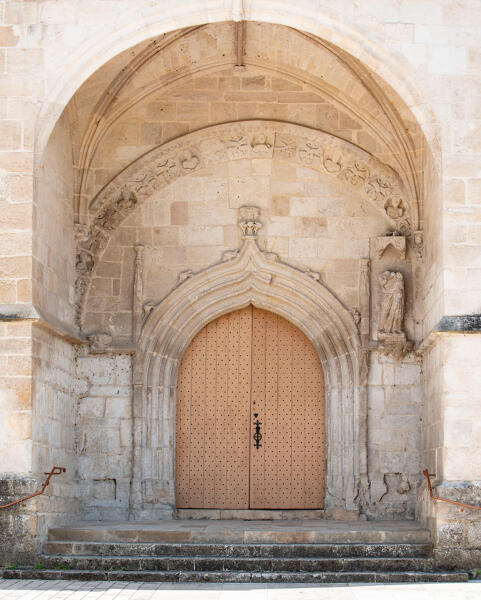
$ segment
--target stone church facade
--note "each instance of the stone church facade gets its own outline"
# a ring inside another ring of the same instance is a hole
[[[1,374],[0,393],[0,505],[35,492],[54,465],[66,467],[66,474],[53,478],[46,494],[0,513],[1,560],[32,561],[52,526],[80,520],[153,520],[177,518],[190,509],[214,518],[223,510],[317,510],[320,518],[342,520],[418,520],[429,527],[440,563],[459,566],[480,566],[481,513],[430,499],[423,468],[434,474],[435,495],[481,506],[480,322],[481,288],[480,8],[470,0],[396,1],[216,2],[87,1],[0,1],[2,57],[0,231]],[[272,442],[269,469],[253,478],[253,467]],[[228,485],[245,490],[245,500],[228,498]],[[253,500],[262,480],[269,476],[269,492]],[[285,472],[279,461],[284,452],[291,467]]]

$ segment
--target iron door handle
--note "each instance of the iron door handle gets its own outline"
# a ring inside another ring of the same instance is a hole
[[[262,434],[260,430],[260,426],[263,424],[257,418],[259,414],[255,413],[254,416],[256,419],[254,422],[254,424],[256,428],[253,438],[256,443],[252,445],[258,450],[263,445],[259,443],[262,439]]]

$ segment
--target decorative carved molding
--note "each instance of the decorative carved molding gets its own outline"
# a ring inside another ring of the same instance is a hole
[[[308,269],[304,271],[306,275],[318,282],[321,282],[321,274],[318,272]]]
[[[134,276],[133,291],[132,329],[132,340],[135,345],[139,337],[143,316],[143,288],[144,266],[144,247],[141,245],[134,245],[135,255]]]
[[[236,259],[239,253],[239,252],[238,248],[237,250],[231,250],[225,251],[222,255],[222,262],[227,262]]]
[[[184,352],[194,335],[206,324],[222,314],[251,304],[280,314],[301,329],[312,343],[320,358],[326,380],[327,415],[337,415],[328,428],[327,453],[327,490],[326,505],[355,509],[365,498],[367,453],[366,436],[367,405],[359,381],[359,360],[361,344],[357,328],[349,311],[326,286],[302,270],[270,258],[271,253],[260,250],[255,236],[245,236],[241,250],[232,251],[228,258],[187,278],[158,304],[149,308],[134,357],[134,465],[131,502],[131,519],[156,518],[172,511],[174,506],[175,422],[175,400],[177,373]],[[163,457],[162,461],[157,460],[160,451]],[[341,475],[338,465],[343,465]]]
[[[193,276],[194,274],[193,270],[190,269],[188,270],[180,272],[178,278],[178,282],[179,284],[185,281]]]
[[[369,350],[370,328],[370,313],[371,289],[370,260],[366,258],[362,258],[360,262],[359,297],[360,306],[359,317],[359,326],[361,341],[360,374],[360,379],[361,385],[367,385],[369,366]]]
[[[393,232],[392,235],[388,235],[379,237],[374,239],[374,251],[377,258],[380,259],[388,247],[392,247],[396,251],[398,252],[402,260],[405,260],[406,254],[406,238],[397,232]]]
[[[360,346],[358,354],[359,384],[359,411],[361,415],[367,414],[368,410],[368,396],[367,387],[369,370],[370,313],[371,291],[371,280],[370,259],[361,257],[360,264],[359,291],[360,315],[360,321],[358,325],[360,336]],[[359,466],[360,470],[359,479],[359,496],[361,505],[368,503],[370,496],[370,487],[368,469],[367,452],[359,456]],[[359,435],[362,445],[367,447],[368,431],[368,420],[360,418]],[[353,316],[354,323],[358,319],[355,313]]]
[[[382,291],[382,296],[378,329],[379,351],[384,354],[391,355],[398,361],[413,348],[413,343],[407,340],[403,327],[405,304],[404,279],[401,272],[385,271],[380,275],[379,280]]]
[[[242,237],[245,238],[250,237],[257,238],[258,232],[261,227],[262,227],[262,223],[258,219],[260,215],[260,209],[255,206],[243,206],[239,208],[239,217],[240,215],[239,223],[242,233]]]
[[[394,228],[408,234],[411,230],[411,213],[416,216],[416,211],[408,210],[409,202],[399,175],[391,168],[357,146],[326,133],[291,124],[269,121],[246,121],[213,126],[186,135],[153,150],[132,163],[99,192],[90,204],[91,224],[88,234],[83,230],[77,245],[76,318],[78,326],[82,326],[82,309],[91,274],[111,235],[136,206],[142,203],[154,193],[182,176],[221,162],[250,158],[271,157],[292,161],[335,177],[356,189],[379,209]]]
[[[410,239],[412,244],[413,249],[418,260],[422,261],[424,253],[424,235],[422,230],[418,230],[413,232]]]

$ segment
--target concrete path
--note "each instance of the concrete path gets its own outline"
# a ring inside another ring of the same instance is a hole
[[[417,584],[364,584],[336,585],[256,584],[187,584],[59,581],[25,581],[0,579],[0,600],[427,600],[479,600],[481,596],[481,581],[465,583]]]

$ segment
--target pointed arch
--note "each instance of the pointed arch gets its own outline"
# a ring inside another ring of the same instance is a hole
[[[223,261],[196,274],[183,282],[153,309],[143,325],[134,362],[134,467],[131,500],[131,518],[148,519],[170,516],[175,506],[175,419],[177,374],[184,352],[197,332],[209,322],[224,314],[251,305],[279,314],[290,321],[305,333],[318,353],[326,377],[327,461],[326,507],[358,508],[360,487],[365,476],[366,440],[362,423],[366,416],[366,408],[361,391],[359,375],[361,344],[357,328],[351,314],[329,289],[309,274],[279,261],[274,254],[260,251],[254,238],[247,237],[239,252],[228,253]]]

